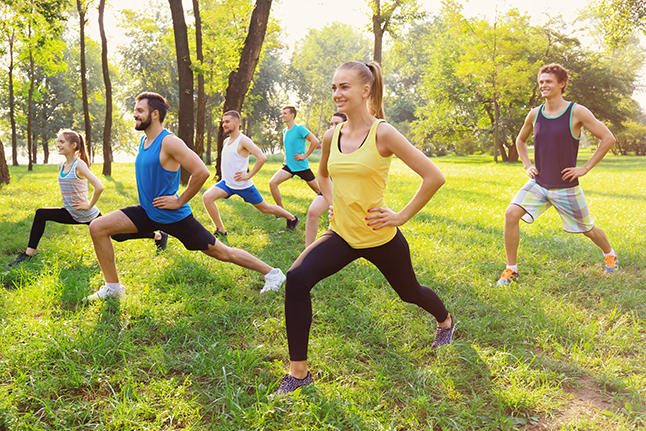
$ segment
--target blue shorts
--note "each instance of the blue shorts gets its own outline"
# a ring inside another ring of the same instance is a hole
[[[225,198],[227,199],[233,195],[238,195],[242,197],[245,202],[255,205],[262,203],[264,199],[263,198],[258,191],[254,185],[248,188],[239,190],[237,189],[232,189],[227,186],[225,180],[222,180],[215,185],[225,191],[229,195]]]

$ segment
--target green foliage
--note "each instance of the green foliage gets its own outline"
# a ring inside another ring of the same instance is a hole
[[[84,306],[80,299],[103,283],[86,226],[48,225],[36,258],[16,270],[0,270],[0,426],[7,429],[216,430],[430,430],[520,430],[533,428],[618,431],[641,429],[646,423],[646,363],[645,226],[643,211],[645,159],[609,156],[581,180],[596,223],[605,230],[619,255],[621,270],[612,276],[603,275],[601,251],[583,236],[563,233],[558,215],[551,209],[532,225],[521,225],[520,281],[510,289],[492,286],[504,266],[503,235],[504,207],[526,179],[519,164],[496,165],[485,157],[446,157],[436,161],[448,181],[424,209],[401,228],[410,245],[414,266],[420,281],[436,290],[458,321],[455,343],[436,352],[430,348],[435,322],[415,306],[402,302],[375,268],[366,261],[357,261],[313,288],[314,321],[310,341],[310,363],[316,384],[284,399],[269,400],[288,360],[284,320],[284,291],[261,296],[262,276],[186,249],[171,238],[167,252],[157,253],[150,239],[114,244],[121,278],[129,293],[120,305],[114,301]],[[11,167],[12,181],[0,193],[0,250],[3,265],[24,249],[36,207],[61,206],[54,166],[36,166],[33,172]],[[229,244],[249,251],[286,271],[304,248],[303,228],[286,233],[283,221],[256,211],[236,197],[217,203],[229,231]],[[100,177],[101,165],[91,166],[106,186],[98,206],[105,213],[137,202],[133,165],[114,164],[114,181]],[[396,159],[391,167],[386,202],[397,211],[415,194],[420,178]],[[301,181],[291,180],[281,186],[287,209],[303,218],[314,195]],[[270,201],[268,182],[281,162],[270,162],[254,179],[262,195]],[[212,228],[198,195],[191,204],[197,219]],[[319,233],[328,225],[321,217]]]
[[[646,0],[595,0],[588,8],[587,15],[595,17],[599,20],[600,28],[606,42],[612,46],[620,46],[625,44],[632,36],[635,31],[640,31],[646,35]]]
[[[643,122],[629,121],[623,122],[623,130],[616,135],[617,142],[616,143],[612,150],[614,154],[619,154],[626,155],[632,152],[636,155],[646,155],[646,126]]]
[[[571,73],[565,97],[589,108],[598,117],[618,133],[624,121],[635,118],[640,109],[632,97],[644,59],[643,49],[635,43],[628,43],[610,50],[594,51],[582,46],[578,39],[568,34],[564,23],[558,17],[541,26],[533,25],[528,16],[513,9],[497,17],[493,23],[479,17],[466,19],[458,2],[446,2],[438,15],[411,27],[408,33],[395,42],[388,55],[386,83],[388,87],[386,102],[388,118],[394,122],[412,122],[410,140],[429,154],[492,152],[494,133],[498,124],[500,149],[513,160],[515,139],[529,110],[543,102],[537,92],[536,74],[540,66],[553,62],[562,63]]]

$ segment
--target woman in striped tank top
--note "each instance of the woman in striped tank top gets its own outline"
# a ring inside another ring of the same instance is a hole
[[[67,159],[60,163],[58,179],[64,205],[64,208],[41,208],[36,211],[26,251],[19,254],[8,266],[14,266],[33,257],[45,229],[46,222],[51,221],[64,224],[88,224],[102,214],[95,205],[104,189],[102,184],[89,168],[90,163],[87,154],[82,136],[69,129],[61,129],[57,138],[57,144],[58,153]],[[165,248],[167,237],[165,233],[155,232],[155,238],[158,248]],[[140,237],[135,235],[124,235],[112,238],[121,241]],[[90,200],[88,200],[88,182],[93,186],[93,193]]]

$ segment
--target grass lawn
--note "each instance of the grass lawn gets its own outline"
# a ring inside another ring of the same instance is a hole
[[[602,253],[586,237],[564,233],[558,216],[552,209],[532,225],[521,225],[520,282],[504,289],[493,286],[504,266],[503,225],[505,207],[526,179],[520,164],[495,164],[483,156],[433,158],[447,178],[446,185],[416,217],[403,226],[420,282],[435,289],[459,322],[453,345],[432,351],[435,320],[417,307],[401,302],[380,273],[366,261],[357,261],[313,289],[314,320],[308,353],[315,384],[287,398],[268,400],[285,370],[288,358],[283,306],[284,291],[260,296],[261,275],[184,249],[179,241],[170,239],[168,250],[157,254],[152,239],[115,243],[121,280],[129,291],[126,299],[83,306],[81,299],[104,283],[86,226],[48,225],[36,258],[11,271],[5,265],[25,249],[35,208],[62,205],[54,166],[10,167],[11,184],[0,189],[0,276],[4,287],[0,292],[0,430],[544,430],[646,430],[646,158],[610,156],[581,180],[595,222],[604,229],[619,255],[621,270],[610,277],[602,272]],[[288,233],[284,220],[261,214],[237,197],[218,203],[232,246],[243,248],[285,272],[304,247],[304,225]],[[98,206],[105,213],[137,202],[133,164],[115,164],[113,178],[102,179],[106,188]],[[386,200],[397,211],[412,197],[420,181],[400,161],[393,161]],[[293,179],[281,186],[286,208],[303,219],[314,195],[302,181]],[[273,204],[267,182],[280,165],[272,161],[254,178],[260,192]],[[191,203],[197,219],[213,229],[198,195]],[[320,219],[320,233],[328,225]],[[99,175],[100,164],[91,167]]]

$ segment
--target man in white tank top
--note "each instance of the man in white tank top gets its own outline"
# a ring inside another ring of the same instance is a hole
[[[241,133],[239,129],[240,121],[240,114],[236,111],[227,111],[222,118],[222,125],[225,133],[230,135],[224,142],[222,153],[222,180],[210,188],[203,196],[203,203],[211,219],[216,227],[215,235],[222,238],[227,235],[215,201],[222,198],[228,199],[231,195],[238,195],[263,213],[269,213],[287,220],[286,228],[293,231],[299,222],[298,218],[279,206],[268,204],[262,197],[254,185],[252,178],[261,168],[267,158],[251,139]],[[249,154],[256,156],[256,161],[249,172]]]

